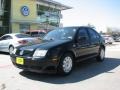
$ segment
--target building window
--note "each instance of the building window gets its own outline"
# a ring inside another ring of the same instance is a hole
[[[0,16],[3,15],[4,4],[4,0],[0,0]]]
[[[30,30],[30,24],[20,24],[20,33],[22,33],[26,32]]]
[[[50,28],[50,26],[53,27],[58,27],[60,22],[60,17],[61,13],[60,15],[60,10],[58,10],[54,8],[49,7],[37,4],[37,16],[38,16],[37,20],[41,23],[47,25],[49,25]],[[46,26],[45,29],[47,28]]]

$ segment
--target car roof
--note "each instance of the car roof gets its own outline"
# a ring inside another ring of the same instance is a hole
[[[93,28],[95,27],[85,26],[67,26],[65,27],[62,28]]]
[[[7,34],[2,35],[4,36],[5,35],[9,35],[16,38],[16,35],[21,34],[25,34],[23,33],[11,33]]]
[[[8,34],[3,34],[6,35],[14,36],[18,34],[23,34],[21,33],[10,33]]]

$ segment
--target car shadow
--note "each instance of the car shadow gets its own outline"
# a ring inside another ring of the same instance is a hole
[[[81,62],[78,64],[76,64],[76,66],[71,74],[67,76],[63,76],[55,74],[54,75],[52,74],[48,75],[50,74],[40,74],[29,72],[21,71],[20,74],[21,75],[32,80],[46,82],[46,83],[59,84],[63,84],[74,83],[89,79],[94,77],[103,73],[109,73],[107,74],[115,73],[110,70],[112,70],[120,65],[120,59],[112,58],[106,58],[104,62],[98,62],[94,59],[91,59],[89,62],[88,60],[83,62]]]
[[[0,52],[0,54],[7,55],[9,55],[9,53],[5,52]]]

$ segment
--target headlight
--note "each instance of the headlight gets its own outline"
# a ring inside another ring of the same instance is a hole
[[[38,49],[34,52],[33,57],[44,57],[46,54],[48,50],[42,50]]]

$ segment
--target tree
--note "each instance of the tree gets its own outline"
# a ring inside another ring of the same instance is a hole
[[[120,36],[120,29],[116,28],[107,27],[107,32],[105,32],[109,35],[115,36],[115,35],[119,36],[118,35]]]

